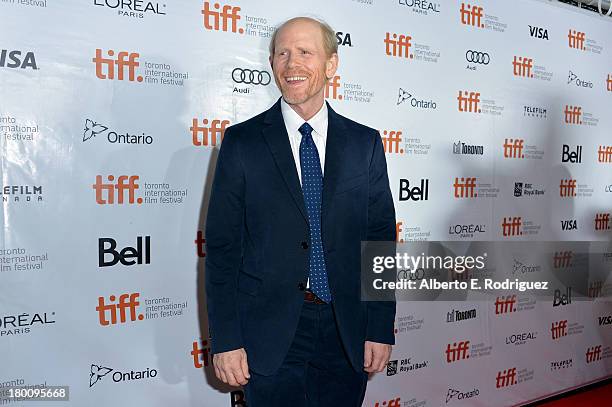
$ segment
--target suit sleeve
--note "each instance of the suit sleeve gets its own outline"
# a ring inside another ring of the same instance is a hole
[[[206,221],[206,256],[205,281],[209,327],[212,353],[219,353],[244,347],[238,314],[236,306],[238,272],[242,262],[242,236],[244,225],[245,201],[245,177],[240,155],[237,135],[231,127],[226,130],[219,152],[211,193]]]
[[[374,132],[374,139],[372,156],[370,161],[369,176],[368,218],[367,233],[367,241],[387,241],[395,243],[396,237],[396,223],[394,206],[389,184],[385,154],[379,132]],[[394,292],[386,292],[387,301],[367,301],[367,325],[366,340],[380,343],[395,344],[394,331],[394,324],[396,308]],[[394,249],[392,255],[396,255]]]

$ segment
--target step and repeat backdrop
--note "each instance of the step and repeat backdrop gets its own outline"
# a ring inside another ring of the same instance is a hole
[[[12,386],[69,386],[69,401],[56,403],[77,406],[247,406],[241,389],[224,387],[215,379],[209,349],[203,281],[206,252],[205,219],[214,166],[225,129],[270,107],[279,97],[268,61],[268,41],[275,26],[289,17],[303,14],[325,18],[338,33],[340,67],[327,88],[327,100],[338,112],[379,130],[384,143],[397,215],[397,240],[457,240],[610,241],[612,226],[612,21],[554,2],[537,1],[315,0],[309,2],[158,0],[0,0],[0,122],[1,174],[0,295],[0,405],[24,405],[28,402],[9,399]],[[510,292],[490,300],[397,303],[396,344],[387,370],[370,378],[364,407],[510,406],[612,376],[612,326],[611,279],[586,276],[588,301],[579,301],[573,287],[559,283],[551,300],[536,299],[528,293]],[[541,272],[578,273],[569,250],[560,249],[551,263],[516,255],[509,266],[516,278]],[[604,268],[612,269],[612,249],[599,256]]]

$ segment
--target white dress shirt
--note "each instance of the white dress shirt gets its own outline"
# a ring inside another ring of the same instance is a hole
[[[296,112],[281,97],[281,109],[283,118],[289,138],[289,140],[300,184],[302,183],[301,172],[301,164],[299,151],[299,147],[301,142],[302,136],[299,129],[306,121]],[[322,174],[324,173],[325,153],[328,124],[328,109],[325,101],[321,108],[312,118],[307,121],[313,129],[312,136],[319,155]],[[307,288],[309,288],[309,278],[307,281]]]
[[[302,117],[296,112],[281,97],[281,108],[282,114],[288,135],[299,179],[301,184],[301,170],[299,148],[301,142],[302,136],[298,129],[306,122]],[[328,122],[328,113],[327,104],[324,102],[322,107],[308,122],[313,129],[312,136],[314,142],[317,149],[320,160],[322,174],[324,174],[325,151],[326,145]]]

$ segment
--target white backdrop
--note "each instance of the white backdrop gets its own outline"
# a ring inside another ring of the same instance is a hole
[[[612,95],[612,26],[609,20],[552,2],[479,0],[475,1],[356,0],[297,2],[235,0],[231,3],[176,0],[172,2],[101,0],[4,0],[0,2],[0,126],[2,197],[0,268],[0,393],[13,385],[68,385],[73,406],[244,406],[242,391],[220,386],[210,365],[203,297],[204,223],[209,189],[222,130],[267,109],[280,96],[270,76],[267,46],[272,27],[287,18],[305,14],[323,17],[338,31],[340,66],[327,100],[338,112],[380,130],[386,147],[391,187],[396,204],[398,240],[525,240],[580,241],[610,240],[612,201],[612,124],[609,117]],[[396,323],[397,341],[388,370],[371,378],[364,406],[508,406],[609,377],[612,371],[612,306],[601,298],[558,306],[519,294],[515,312],[497,315],[494,302],[399,303]],[[446,349],[467,342],[469,358],[448,362]],[[611,280],[589,280],[593,298],[610,294]],[[515,273],[536,272],[547,265],[514,258]],[[467,311],[469,318],[457,322],[454,311]],[[610,269],[612,251],[601,257]],[[385,42],[387,34],[407,45]]]

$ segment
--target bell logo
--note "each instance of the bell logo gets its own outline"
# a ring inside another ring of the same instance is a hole
[[[524,139],[505,139],[503,146],[503,154],[504,158],[524,158],[523,150],[524,144]]]
[[[454,188],[454,198],[472,198],[477,197],[477,193],[475,192],[476,182],[477,178],[473,177],[461,177],[460,181],[456,176],[453,186]]]
[[[112,183],[116,178],[112,175],[108,175],[107,179],[110,183],[102,183],[102,175],[96,175],[96,183],[91,186],[96,192],[96,203],[102,205],[111,204],[115,204],[115,190],[117,190],[117,204],[124,204],[124,194],[127,189],[128,193],[128,204],[142,204],[143,200],[139,196],[136,200],[135,191],[140,188],[137,182],[140,176],[132,176],[122,175],[117,178],[117,183]]]
[[[601,349],[602,347],[603,346],[600,345],[596,346],[587,348],[586,355],[586,363],[590,363],[601,360]]]
[[[484,28],[484,25],[481,21],[484,14],[483,7],[475,6],[465,3],[461,3],[460,15],[461,23],[464,25],[468,25],[480,28]]]
[[[387,130],[383,130],[383,135],[381,136],[385,153],[392,154],[404,154],[404,149],[400,148],[399,146],[402,139],[401,134],[402,136],[402,131]]]
[[[582,146],[578,145],[576,147],[576,151],[570,151],[570,146],[565,144],[563,144],[562,151],[562,160],[560,160],[564,163],[568,162],[573,163],[581,163],[581,160]]]
[[[600,145],[598,149],[598,162],[603,163],[612,163],[612,146],[606,146]]]
[[[129,266],[136,264],[150,264],[150,236],[145,236],[145,243],[143,249],[143,238],[138,235],[136,247],[127,247],[118,252],[116,251],[117,243],[115,239],[111,238],[98,238],[99,267],[108,267],[113,266],[120,262],[122,265]],[[107,262],[105,256],[108,255],[113,257]]]
[[[563,306],[568,305],[572,303],[572,300],[571,287],[567,287],[565,293],[562,293],[561,290],[557,289],[554,291],[553,296],[553,307]]]
[[[36,62],[35,57],[33,52],[26,52],[22,59],[21,54],[23,53],[18,50],[14,50],[10,51],[5,49],[0,49],[0,67],[11,68],[17,68],[24,69],[28,68],[36,70],[38,69]]]
[[[571,267],[571,261],[573,257],[573,252],[571,251],[563,251],[561,252],[555,252],[553,256],[553,268],[556,269],[567,268]]]
[[[579,32],[575,30],[570,29],[568,33],[568,43],[569,47],[575,49],[584,50],[585,34],[584,32]]]
[[[469,349],[470,341],[460,341],[457,345],[457,343],[447,344],[447,349],[445,350],[446,358],[446,363],[451,363],[459,360],[468,359],[470,354],[468,353]]]
[[[399,199],[400,201],[413,200],[413,201],[428,200],[428,193],[429,179],[421,179],[420,187],[417,186],[410,188],[410,181],[406,179],[400,179],[400,184]]]
[[[564,111],[564,120],[566,124],[582,124],[581,116],[582,114],[582,108],[578,106],[576,106],[566,105]]]
[[[192,118],[192,125],[189,130],[191,130],[193,146],[209,146],[213,147],[217,145],[217,142],[222,142],[226,128],[231,123],[227,120],[221,120],[215,119],[211,121],[210,128],[206,126],[210,123],[208,119],[202,119],[203,126],[200,126],[198,118]],[[217,139],[217,135],[219,135],[219,139]]]
[[[380,402],[376,402],[374,406],[375,407],[401,407],[401,398],[400,397],[386,401]]]
[[[595,231],[607,231],[611,229],[610,224],[610,220],[611,214],[609,213],[597,213],[595,216]]]
[[[402,229],[403,221],[402,223],[401,221],[396,223],[396,242],[400,242],[400,243],[404,242],[404,239],[399,237],[403,235],[402,234],[403,230]]]
[[[516,311],[516,295],[510,295],[506,296],[497,297],[495,303],[494,302],[495,308],[495,314],[498,315],[512,313]]]
[[[504,370],[497,373],[496,380],[496,388],[501,388],[517,384],[516,377],[516,368],[512,368],[510,369]]]
[[[199,369],[206,367],[212,364],[210,351],[210,347],[208,345],[208,341],[202,339],[200,348],[200,342],[196,341],[192,342],[192,350],[190,353],[193,358],[194,368]]]
[[[560,197],[575,197],[576,195],[576,180],[574,179],[562,179],[560,182]]]
[[[203,231],[199,230],[197,233],[197,236],[194,242],[196,244],[197,254],[198,257],[205,257],[206,255],[204,246],[206,241]]]
[[[552,324],[551,331],[552,339],[554,340],[558,340],[559,338],[567,336],[567,325],[568,321],[566,320],[560,320],[562,321],[554,322]]]
[[[505,237],[514,236],[518,236],[522,235],[521,227],[522,223],[522,217],[504,217],[501,225],[502,227],[502,235]]]
[[[139,57],[139,53],[131,53],[123,51],[119,52],[116,59],[112,58],[115,54],[115,50],[108,50],[107,54],[109,58],[102,57],[102,49],[96,49],[96,56],[91,60],[95,63],[96,69],[96,76],[100,79],[107,79],[111,80],[115,79],[122,81],[125,77],[125,72],[126,66],[128,71],[128,80],[133,81],[142,82],[143,78],[141,75],[136,76],[136,69],[139,65],[138,59]],[[115,74],[115,64],[117,69]]]
[[[458,101],[458,108],[459,112],[481,113],[481,109],[479,108],[480,98],[480,92],[477,92],[459,91],[457,99]]]
[[[596,298],[601,297],[603,289],[603,281],[594,281],[590,283],[587,292],[587,297],[592,298]]]
[[[237,28],[237,22],[242,18],[239,14],[242,8],[228,5],[223,5],[221,11],[218,11],[221,7],[219,3],[214,3],[212,11],[209,1],[205,1],[201,12],[203,15],[203,22],[205,29],[210,30],[228,32],[228,22],[231,21],[231,32],[234,33],[238,32],[240,34],[244,34],[244,28]]]
[[[513,63],[512,61],[513,68],[513,72],[514,76],[527,77],[532,78],[533,76],[532,70],[533,66],[533,59],[531,58],[514,56]]]
[[[606,87],[607,91],[611,91],[612,93],[612,75],[608,73],[606,83]]]
[[[410,49],[412,45],[411,42],[412,37],[401,34],[399,36],[395,33],[391,35],[388,31],[384,40],[386,51],[386,55],[396,57],[400,57],[413,59],[414,55],[410,53]]]
[[[105,326],[128,322],[126,311],[126,309],[129,309],[129,319],[132,323],[137,320],[144,320],[144,314],[136,314],[137,308],[141,303],[138,301],[139,293],[134,293],[130,294],[120,294],[118,303],[115,303],[116,299],[115,295],[110,295],[108,304],[105,303],[105,297],[98,297],[98,305],[95,310],[98,311],[99,321],[100,325]],[[119,309],[119,322],[117,318],[117,309]],[[106,317],[110,315],[110,322]]]
[[[336,75],[327,82],[327,85],[325,89],[325,98],[330,98],[334,100],[342,100],[343,98],[342,94],[339,93],[340,83],[340,75]]]

